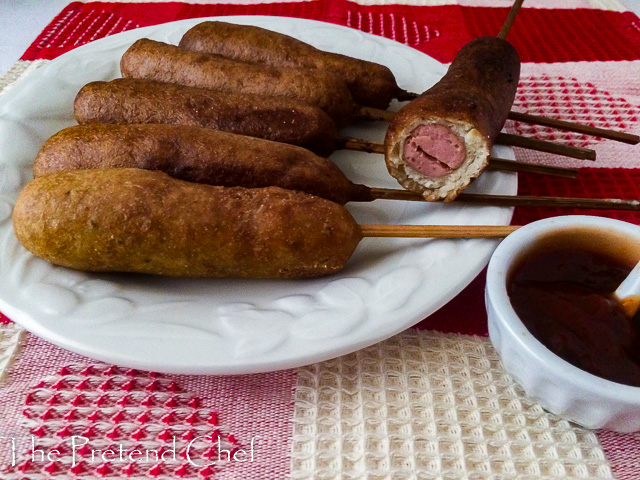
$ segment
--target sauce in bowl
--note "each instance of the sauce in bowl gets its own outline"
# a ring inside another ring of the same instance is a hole
[[[611,238],[604,244],[600,243],[596,234],[588,229],[555,233],[534,243],[530,249],[517,260],[510,272],[507,281],[507,291],[514,310],[532,335],[554,353],[576,367],[605,379],[631,386],[640,386],[640,315],[628,318],[619,302],[611,295],[637,263],[637,258],[628,253],[639,247],[611,242]]]

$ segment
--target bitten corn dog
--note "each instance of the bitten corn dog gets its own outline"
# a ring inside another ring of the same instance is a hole
[[[515,97],[520,71],[520,61],[517,52],[507,41],[494,37],[481,37],[471,41],[459,51],[444,77],[431,88],[403,107],[390,123],[385,140],[385,160],[389,171],[404,188],[422,194],[426,200],[452,200],[477,177],[481,174],[488,163],[493,142],[504,125]]]

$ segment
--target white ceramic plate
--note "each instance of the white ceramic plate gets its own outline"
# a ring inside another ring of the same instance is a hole
[[[103,361],[136,368],[173,373],[200,374],[239,374],[294,367],[339,356],[382,340],[409,327],[436,311],[461,291],[487,263],[497,241],[484,240],[364,239],[340,275],[305,281],[192,280],[113,274],[89,274],[51,265],[31,255],[16,241],[11,224],[12,207],[20,190],[31,178],[32,161],[45,140],[60,129],[74,124],[71,105],[78,90],[89,81],[119,78],[119,59],[128,46],[141,36],[176,44],[187,29],[204,19],[192,19],[120,33],[77,48],[31,73],[0,98],[0,310],[28,330],[64,348]],[[400,85],[410,91],[422,91],[437,81],[446,70],[440,63],[411,48],[389,40],[331,24],[291,18],[248,16],[222,18],[226,21],[256,25],[294,36],[322,48],[386,64],[392,69]],[[349,209],[360,223],[449,224],[508,224],[513,210],[505,208],[379,201],[368,204],[350,204]],[[388,174],[380,155],[338,151],[332,158],[352,180],[372,186],[399,188]],[[472,191],[516,194],[516,175],[487,171],[473,186]],[[354,125],[345,134],[383,140],[385,123]],[[512,153],[506,150],[496,152],[503,157]]]

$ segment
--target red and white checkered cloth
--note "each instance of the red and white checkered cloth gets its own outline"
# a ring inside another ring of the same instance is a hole
[[[223,377],[154,374],[103,364],[62,350],[26,332],[5,318],[0,328],[0,479],[83,478],[197,479],[372,478],[640,478],[640,435],[585,430],[549,414],[526,396],[504,371],[488,340],[481,274],[467,289],[433,316],[394,338],[352,354],[312,366],[266,374]],[[564,0],[560,9],[553,0],[529,0],[519,13],[511,40],[519,52],[524,65],[515,109],[636,133],[640,130],[640,20],[615,1]],[[35,40],[15,67],[0,82],[4,88],[42,64],[83,43],[134,28],[192,17],[259,14],[309,18],[343,25],[397,40],[447,63],[470,38],[499,31],[510,1],[427,1],[393,4],[384,0],[359,3],[339,0],[276,3],[76,2],[69,4]],[[599,162],[588,167],[568,160],[565,164],[581,168],[578,181],[519,174],[520,194],[640,198],[640,149],[509,121],[508,131],[597,149]],[[580,213],[609,216],[639,223],[638,213],[541,209],[516,209],[513,222],[519,224],[554,215]],[[515,149],[518,159],[543,163],[545,154]]]

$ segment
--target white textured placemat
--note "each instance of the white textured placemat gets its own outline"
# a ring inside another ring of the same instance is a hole
[[[499,358],[487,338],[410,330],[386,341],[347,356],[299,369],[295,401],[291,477],[298,479],[419,479],[435,478],[458,479],[525,479],[612,478],[611,470],[595,434],[545,412],[539,405],[526,398],[522,390],[502,369]]]

